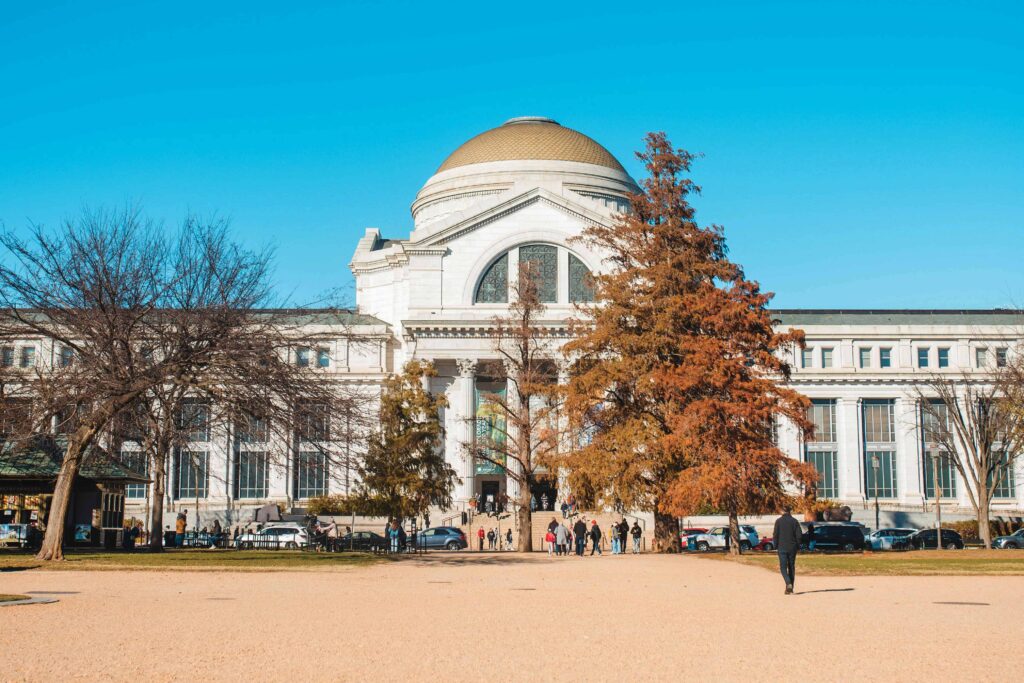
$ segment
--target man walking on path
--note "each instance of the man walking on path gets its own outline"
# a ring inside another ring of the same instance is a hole
[[[580,519],[578,519],[573,526],[573,534],[576,546],[576,556],[583,556],[586,543],[587,530],[584,521]]]
[[[633,526],[630,531],[633,541],[633,554],[639,554],[641,545],[642,530],[637,520],[635,521]]]
[[[599,526],[596,520],[594,520],[591,527],[590,536],[592,541],[592,545],[590,554],[592,557],[595,551],[596,551],[598,555],[603,555],[600,546],[602,534]]]
[[[793,594],[795,579],[795,566],[796,558],[799,548],[802,531],[800,524],[791,514],[791,507],[786,505],[782,516],[777,519],[774,525],[773,538],[777,549],[781,574],[786,582],[785,595]]]

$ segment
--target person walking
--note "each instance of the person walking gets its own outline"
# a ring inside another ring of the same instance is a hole
[[[612,524],[609,529],[608,535],[611,546],[611,550],[613,555],[619,554],[618,531],[617,524]]]
[[[508,552],[513,550],[513,535],[511,529],[507,529],[506,535],[505,542],[506,540],[505,548]]]
[[[565,525],[560,523],[556,528],[555,533],[557,547],[556,552],[557,555],[567,555],[567,547],[569,535],[569,532]]]
[[[643,531],[639,525],[638,521],[635,521],[633,526],[630,531],[633,541],[633,554],[640,554],[641,540]]]
[[[479,545],[479,551],[483,551],[483,546],[485,537],[485,533],[483,528],[484,527],[480,526],[477,533]]]
[[[796,557],[799,549],[802,532],[800,524],[791,514],[791,506],[785,505],[783,509],[783,514],[774,522],[773,539],[777,549],[780,571],[786,584],[785,595],[793,594],[795,581],[795,569]]]
[[[618,526],[619,540],[619,546],[620,554],[625,554],[626,550],[630,527],[626,519],[624,517]]]
[[[602,533],[596,520],[593,519],[590,534],[592,545],[590,555],[593,556],[595,551],[596,551],[598,555],[602,555],[601,546],[600,548]]]
[[[548,497],[547,493],[543,493],[541,497],[541,509],[544,511],[548,510]]]
[[[176,519],[175,526],[175,546],[180,548],[184,546],[184,541],[187,524],[185,516],[181,514],[179,514]]]
[[[495,549],[495,532],[493,528],[487,532],[488,549],[492,551]]]
[[[548,554],[549,558],[553,555],[554,551],[556,538],[554,532],[549,529],[546,533],[545,538],[545,542],[547,546]]]
[[[573,533],[575,541],[575,550],[577,556],[583,556],[586,543],[587,530],[585,522],[578,518],[573,527]]]

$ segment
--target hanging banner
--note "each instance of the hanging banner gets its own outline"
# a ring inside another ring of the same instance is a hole
[[[506,440],[506,417],[500,408],[489,401],[490,397],[496,397],[503,402],[506,395],[506,389],[502,388],[496,390],[486,391],[476,390],[476,440],[478,444],[490,446],[487,450],[487,459],[477,457],[475,464],[475,475],[491,475],[504,474],[506,462],[505,446]]]

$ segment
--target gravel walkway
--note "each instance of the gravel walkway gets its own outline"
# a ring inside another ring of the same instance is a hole
[[[1017,650],[1024,628],[1020,607],[1024,577],[798,577],[796,596],[784,596],[781,578],[771,572],[726,562],[668,556],[557,558],[459,553],[338,571],[247,573],[29,571],[0,573],[0,590],[12,593],[59,591],[59,603],[5,609],[1,616],[5,657],[0,672],[1,680],[249,680],[253,681],[400,680],[792,680],[1014,680],[1020,675]]]

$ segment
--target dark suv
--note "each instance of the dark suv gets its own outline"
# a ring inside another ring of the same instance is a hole
[[[920,530],[909,539],[915,549],[936,549],[936,530],[933,528]],[[964,544],[963,539],[959,533],[950,529],[942,529],[942,544],[945,549],[964,549]]]
[[[865,543],[863,527],[851,524],[829,524],[814,524],[809,532],[804,534],[801,543],[802,547],[812,551],[864,551]]]

